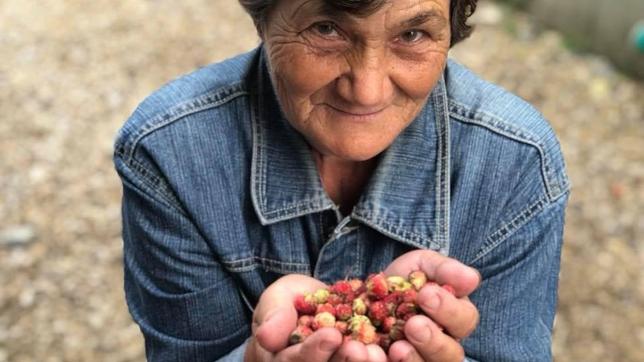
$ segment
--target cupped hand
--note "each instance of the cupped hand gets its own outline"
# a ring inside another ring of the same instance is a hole
[[[448,284],[454,287],[455,295],[437,285],[428,284],[419,291],[417,297],[417,303],[426,315],[414,316],[405,323],[404,331],[407,340],[396,341],[389,349],[389,359],[395,361],[463,361],[464,351],[459,341],[473,332],[479,320],[478,310],[471,302],[468,297],[479,285],[481,278],[479,273],[474,269],[463,264],[456,260],[428,250],[416,250],[405,254],[394,260],[384,272],[388,275],[395,275],[406,276],[413,271],[420,270],[426,273],[428,279],[441,285]]]
[[[295,328],[298,316],[294,306],[294,299],[298,294],[302,294],[326,287],[324,283],[304,275],[293,274],[282,277],[272,284],[261,296],[254,313],[253,320],[253,335],[246,350],[245,357],[245,362],[268,361],[297,361],[316,362],[320,361],[375,362],[385,362],[387,358],[383,350],[377,345],[367,345],[354,341],[343,342],[343,338],[339,331],[333,328],[323,328],[316,331],[301,343],[289,346],[288,339],[290,334]]]
[[[300,343],[292,346],[288,343],[289,335],[296,327],[298,315],[294,307],[294,300],[296,295],[314,291],[320,288],[325,288],[325,284],[315,279],[304,275],[293,274],[282,277],[269,286],[261,296],[254,313],[252,329],[253,335],[246,350],[245,357],[245,362],[268,361],[304,361],[319,362],[328,361],[342,344],[342,336],[338,331],[332,328],[324,328],[317,331]]]

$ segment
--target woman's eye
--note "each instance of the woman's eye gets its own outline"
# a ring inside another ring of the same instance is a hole
[[[320,22],[322,23],[318,23],[314,24],[312,28],[320,35],[326,37],[334,37],[339,36],[338,32],[334,25],[334,24],[326,22]]]
[[[417,42],[422,39],[425,35],[425,32],[418,30],[409,30],[411,31],[406,31],[401,34],[399,38],[402,42],[407,43],[413,43]]]

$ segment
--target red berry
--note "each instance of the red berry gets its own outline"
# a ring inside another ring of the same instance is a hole
[[[416,302],[417,292],[415,289],[410,289],[403,291],[401,294],[401,298],[402,302],[410,302],[414,303]]]
[[[335,307],[336,318],[339,320],[345,321],[352,317],[353,311],[352,306],[348,304],[340,304]]]
[[[405,338],[404,329],[405,321],[403,320],[398,319],[391,328],[389,332],[389,337],[390,337],[392,341],[397,341]]]
[[[390,346],[393,342],[391,338],[388,334],[389,333],[378,333],[378,345],[387,353]]]
[[[383,300],[383,301],[387,307],[389,314],[393,315],[394,314],[397,307],[402,300],[402,292],[396,291],[394,291],[386,296]]]
[[[387,281],[385,276],[382,272],[377,274],[373,274],[369,276],[366,282],[367,294],[371,297],[378,299],[383,299],[389,292]]]
[[[380,327],[381,327],[382,332],[389,333],[392,329],[395,324],[396,324],[397,320],[396,318],[392,316],[389,316],[385,318]]]
[[[352,300],[354,298],[354,294],[353,289],[349,281],[341,280],[333,284],[330,289],[331,292],[340,296],[345,303]]]
[[[294,305],[299,314],[314,315],[318,306],[314,302],[313,298],[310,294],[302,295],[301,294],[296,296],[294,301]]]
[[[352,288],[354,295],[358,295],[365,292],[366,288],[365,284],[362,280],[358,279],[350,279],[349,282]]]
[[[372,324],[368,323],[362,323],[357,329],[352,330],[352,335],[354,339],[361,342],[365,344],[372,344],[378,342],[378,335],[375,328]]]
[[[406,320],[417,314],[417,308],[415,303],[407,302],[402,302],[397,308],[395,314],[396,317],[400,319]]]
[[[312,329],[306,326],[300,326],[297,326],[295,330],[291,333],[288,340],[289,344],[290,345],[291,345],[303,342],[305,339],[313,333]]]
[[[323,312],[327,312],[331,314],[335,317],[336,315],[336,310],[334,306],[329,303],[324,303],[326,304],[320,304],[318,305],[315,313],[316,313],[316,315],[321,313]]]
[[[382,324],[385,318],[389,316],[389,312],[384,302],[380,301],[376,301],[371,303],[369,310],[368,315],[374,325],[378,326]]]
[[[330,294],[327,298],[327,303],[336,306],[343,303],[344,302],[342,297],[336,294]]]
[[[301,326],[299,325],[303,326],[310,327],[314,319],[314,317],[310,315],[303,315],[298,318],[297,326]]]
[[[336,321],[335,326],[334,326],[341,334],[345,335],[349,333],[348,323],[345,321]]]

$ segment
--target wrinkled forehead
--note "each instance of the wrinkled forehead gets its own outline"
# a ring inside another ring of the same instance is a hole
[[[449,0],[281,0],[277,3],[282,10],[287,10],[288,16],[293,17],[311,15],[319,15],[337,18],[345,18],[349,17],[366,18],[376,13],[381,13],[386,11],[392,13],[401,14],[432,10],[437,15],[441,14],[446,17],[449,13]]]
[[[281,0],[279,5],[283,18],[290,19],[304,19],[320,17],[335,19],[345,24],[369,24],[387,28],[394,27],[412,27],[431,22],[436,29],[448,26],[449,10],[449,0],[364,0],[360,1],[340,0]]]

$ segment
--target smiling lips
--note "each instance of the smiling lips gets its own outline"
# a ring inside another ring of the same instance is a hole
[[[377,116],[384,111],[385,108],[374,109],[352,110],[351,111],[338,108],[331,105],[327,104],[327,106],[342,117],[347,117],[353,120],[358,121],[368,121],[372,120]]]

